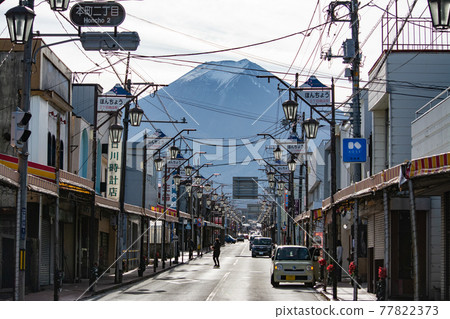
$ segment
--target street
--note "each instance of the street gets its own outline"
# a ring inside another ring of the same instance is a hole
[[[220,262],[220,269],[213,268],[212,254],[207,254],[188,263],[177,267],[145,281],[94,297],[90,300],[108,301],[113,300],[140,301],[300,301],[319,301],[325,299],[312,288],[308,288],[302,285],[283,285],[274,289],[270,283],[270,275],[271,259],[264,257],[252,258],[249,250],[248,241],[227,245],[221,249]]]

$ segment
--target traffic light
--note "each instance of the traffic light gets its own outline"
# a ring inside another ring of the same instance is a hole
[[[12,112],[11,131],[11,141],[10,143],[12,147],[22,148],[24,143],[27,141],[31,134],[31,131],[26,129],[26,127],[31,118],[31,113],[27,112],[19,111],[15,111],[17,112]]]

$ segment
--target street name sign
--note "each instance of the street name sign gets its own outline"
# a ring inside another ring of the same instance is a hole
[[[82,27],[86,26],[97,27],[115,27],[121,24],[125,18],[125,10],[122,5],[114,1],[102,2],[93,2],[90,1],[86,2],[81,2],[77,3],[71,8],[70,15],[70,20],[76,25]]]
[[[133,96],[125,96],[105,95],[101,95],[98,97],[97,106],[97,110],[100,112],[116,112],[125,105],[128,101],[132,100]]]

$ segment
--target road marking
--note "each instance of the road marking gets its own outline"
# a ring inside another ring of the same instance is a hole
[[[225,281],[229,275],[230,273],[231,272],[227,272],[222,278],[211,293],[207,298],[206,301],[212,301],[217,293],[221,286]]]
[[[184,278],[182,279],[178,279],[167,281],[168,283],[177,284],[175,285],[179,285],[195,282],[199,280],[194,279]]]
[[[236,259],[234,263],[233,262],[233,266],[234,266],[238,263],[239,259]]]
[[[240,255],[242,256],[247,247],[247,246],[244,245],[244,247],[241,252]]]

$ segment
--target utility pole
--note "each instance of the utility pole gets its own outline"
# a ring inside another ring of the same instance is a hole
[[[352,37],[354,44],[354,56],[352,62],[352,92],[353,126],[353,138],[361,138],[361,121],[360,98],[360,89],[359,85],[360,79],[360,63],[359,40],[358,0],[352,0],[351,5],[351,19]],[[353,163],[353,181],[356,182],[361,181],[361,163]]]
[[[360,98],[360,58],[359,37],[358,0],[353,0],[349,1],[337,1],[330,3],[329,10],[332,21],[343,22],[351,22],[352,37],[350,45],[348,41],[344,42],[344,62],[351,63],[352,67],[351,71],[352,85],[352,110],[353,138],[361,138],[361,121]],[[353,229],[353,239],[356,244],[353,248],[353,260],[356,267],[358,270],[358,253],[357,249],[358,235],[359,212],[357,203],[355,203],[354,212],[354,219],[355,223]],[[335,9],[340,6],[346,6],[350,13],[350,20],[341,19],[335,15]],[[361,163],[352,163],[353,182],[361,181]],[[357,283],[354,283],[354,300],[357,300]],[[333,257],[335,257],[336,241],[337,238],[333,238]],[[333,297],[335,297],[336,277],[334,275],[333,290]],[[335,208],[333,208],[333,232],[336,231],[334,223],[335,213]],[[330,52],[325,58],[329,59],[333,57]],[[331,174],[335,174],[337,173],[332,171]]]

